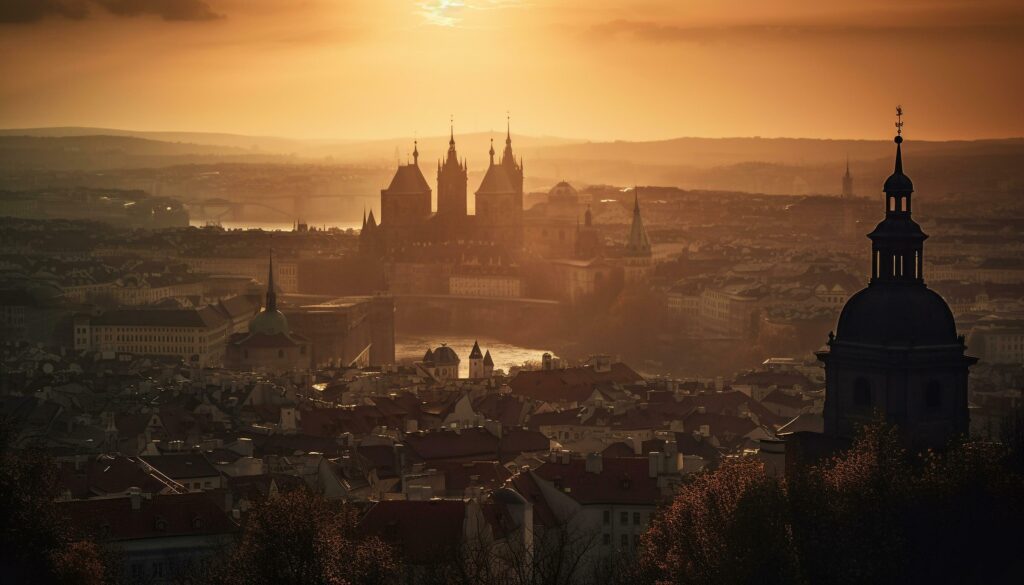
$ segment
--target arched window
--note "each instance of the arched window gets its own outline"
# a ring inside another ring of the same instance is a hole
[[[930,380],[925,388],[924,399],[924,405],[926,410],[931,411],[935,411],[941,409],[942,405],[942,388],[940,383],[935,380]]]
[[[865,408],[871,407],[873,403],[873,394],[871,384],[865,377],[859,377],[854,381],[853,396],[853,402],[855,406]]]

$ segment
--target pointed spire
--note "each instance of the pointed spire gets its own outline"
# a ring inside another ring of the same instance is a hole
[[[266,301],[265,312],[271,312],[277,310],[275,285],[274,284],[273,259],[273,251],[271,248],[269,255],[268,280],[266,296]]]
[[[454,147],[455,143],[454,138],[454,134],[453,123],[454,117],[452,114],[450,117],[450,139],[449,143],[450,147]]]
[[[637,215],[640,213],[639,203],[638,198],[638,187],[634,185],[634,193],[635,197],[634,208],[634,214]]]
[[[495,152],[493,142],[493,138],[491,138],[490,141],[490,148],[489,150],[490,162],[492,166],[494,163],[494,158]]]
[[[510,123],[510,115],[507,111],[507,128],[506,145],[511,145]]]
[[[363,214],[362,225],[362,229],[364,229],[365,231],[367,220],[367,214],[365,205],[364,204]]]
[[[413,161],[418,167],[418,159],[419,155],[418,148],[418,140],[414,140]]]

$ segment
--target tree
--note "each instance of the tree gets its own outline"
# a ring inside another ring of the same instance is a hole
[[[349,505],[329,503],[320,496],[296,489],[270,499],[250,511],[239,543],[224,564],[214,569],[211,582],[223,585],[247,584],[304,585],[374,585],[387,583],[397,572],[398,566],[391,548],[377,538],[359,536],[356,532],[357,512]]]
[[[64,522],[54,501],[57,495],[56,467],[43,450],[34,448],[18,449],[14,445],[16,435],[14,422],[3,419],[0,423],[0,573],[6,582],[18,583],[27,582],[53,583],[59,585],[97,585],[116,582],[118,573],[107,555],[93,542],[74,533]]]
[[[1007,445],[976,442],[955,442],[944,452],[911,453],[904,449],[897,429],[880,423],[866,426],[851,448],[823,464],[799,469],[784,479],[766,476],[759,462],[749,459],[727,462],[718,470],[700,474],[683,486],[672,503],[656,516],[642,541],[636,581],[651,583],[811,583],[816,584],[893,583],[1016,583],[1024,565],[1015,549],[1019,528],[1024,522],[1024,481],[1013,466]]]

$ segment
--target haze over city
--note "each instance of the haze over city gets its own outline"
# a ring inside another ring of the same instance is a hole
[[[376,0],[0,0],[0,142],[0,581],[65,585],[676,585],[1018,584],[1024,577],[1024,272],[1024,4],[1007,0],[773,0]]]

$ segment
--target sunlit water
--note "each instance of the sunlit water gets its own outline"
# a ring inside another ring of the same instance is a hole
[[[453,349],[460,358],[460,377],[468,376],[469,357],[475,338],[455,335],[435,334],[437,335],[403,335],[396,338],[396,360],[400,362],[420,361],[428,348],[434,349],[444,343]],[[502,342],[491,338],[482,337],[478,338],[482,352],[490,351],[496,368],[508,372],[512,366],[520,366],[525,362],[540,362],[543,352],[552,350],[539,347],[526,347]]]
[[[222,221],[218,222],[219,226],[227,230],[242,229],[242,230],[255,229],[261,229],[265,231],[292,231],[294,227],[294,223],[288,222],[260,221],[250,221]],[[351,229],[357,230],[361,227],[361,223],[343,222],[327,222],[320,224],[310,224],[310,228],[322,229],[326,227],[327,229],[336,228],[344,230]],[[207,225],[207,221],[202,219],[190,219],[190,226],[195,227],[203,227]]]

